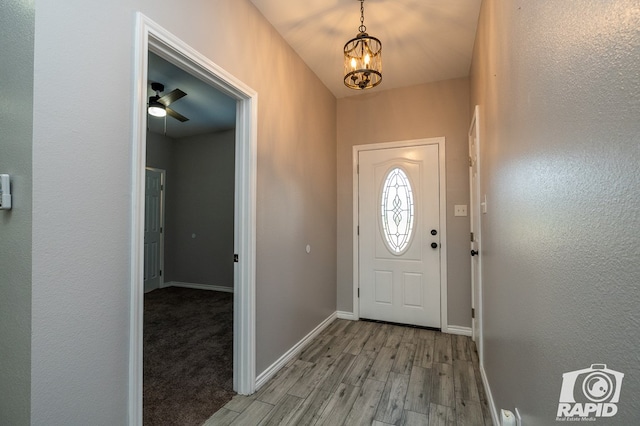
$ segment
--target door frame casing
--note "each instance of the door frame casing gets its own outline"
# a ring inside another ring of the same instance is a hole
[[[440,316],[441,328],[442,332],[448,332],[447,309],[447,260],[446,215],[446,170],[445,141],[444,137],[431,138],[388,142],[359,145],[353,145],[352,150],[353,216],[353,229],[352,233],[353,251],[353,319],[359,320],[359,301],[358,292],[360,279],[359,274],[359,237],[358,233],[359,219],[359,184],[358,173],[359,153],[363,151],[398,148],[405,148],[417,146],[438,144],[439,182],[439,198],[440,205],[439,214],[441,239],[440,240]]]
[[[474,278],[474,259],[471,257],[471,283],[472,307],[475,312],[475,318],[472,318],[472,336],[477,346],[480,365],[483,365],[483,318],[482,295],[482,252],[481,248],[482,242],[481,228],[482,218],[480,188],[481,190],[480,149],[480,125],[479,121],[480,107],[476,104],[474,111],[468,134],[469,140],[469,150],[471,150],[471,139],[475,137],[475,151],[477,177],[474,183],[471,164],[472,152],[469,152],[470,162],[469,172],[470,194],[470,226],[473,230],[474,234],[474,240],[477,240],[476,248],[480,255],[476,256],[477,274]],[[474,221],[478,228],[474,227]],[[476,335],[476,327],[478,331],[478,335]]]
[[[145,171],[147,170],[156,172],[160,173],[161,177],[160,202],[160,225],[161,229],[159,241],[159,267],[160,271],[164,273],[164,245],[165,215],[165,191],[164,187],[166,184],[166,170],[152,167],[145,167]],[[159,277],[159,288],[164,288],[164,277],[163,273],[161,273]]]
[[[145,176],[148,54],[149,50],[236,100],[234,228],[234,250],[240,261],[234,264],[234,336],[233,349],[234,391],[246,395],[255,392],[256,373],[255,318],[256,224],[257,148],[257,92],[140,12],[136,16],[136,31],[132,107],[133,112],[131,214],[131,249],[130,308],[128,425],[142,425],[142,380],[143,296],[144,182]]]

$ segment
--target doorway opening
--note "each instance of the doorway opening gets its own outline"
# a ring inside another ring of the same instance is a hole
[[[137,37],[135,62],[134,127],[132,158],[132,200],[131,283],[129,425],[142,425],[143,324],[144,276],[145,174],[147,147],[148,58],[150,53],[154,54],[233,99],[236,103],[234,145],[233,240],[233,388],[237,393],[246,395],[255,392],[255,246],[256,218],[255,211],[256,187],[257,93],[240,81],[151,20],[139,13],[137,17]]]

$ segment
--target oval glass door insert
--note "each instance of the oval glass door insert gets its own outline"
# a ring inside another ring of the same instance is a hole
[[[382,186],[381,203],[381,212],[382,232],[387,246],[392,253],[397,255],[402,253],[408,246],[411,240],[414,223],[414,201],[412,188],[409,180],[405,172],[401,168],[397,167],[391,170],[387,175]]]

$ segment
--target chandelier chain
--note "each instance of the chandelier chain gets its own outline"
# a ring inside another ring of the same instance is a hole
[[[365,33],[366,31],[366,27],[364,24],[364,5],[363,7],[364,0],[360,0],[361,6],[361,10],[360,8],[361,13],[361,17],[360,19],[361,25],[359,26],[359,30],[361,33]]]

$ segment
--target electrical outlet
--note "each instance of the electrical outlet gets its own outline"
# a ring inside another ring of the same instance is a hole
[[[467,216],[467,205],[454,205],[454,216]]]

